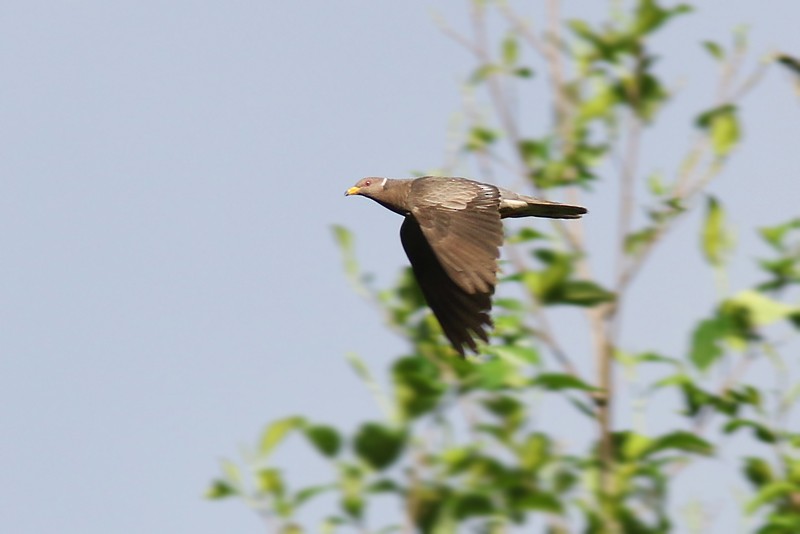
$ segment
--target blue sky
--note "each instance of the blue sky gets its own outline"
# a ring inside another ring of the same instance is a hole
[[[344,199],[342,192],[364,175],[407,176],[412,170],[438,168],[446,158],[447,126],[458,109],[459,87],[475,63],[437,29],[430,14],[437,10],[457,27],[465,22],[463,3],[423,1],[254,2],[57,1],[6,2],[0,16],[0,251],[0,442],[3,482],[0,486],[0,521],[15,532],[264,532],[260,519],[237,503],[209,503],[200,498],[221,457],[236,457],[239,445],[252,442],[267,421],[297,412],[350,427],[380,412],[345,363],[344,354],[354,350],[380,371],[405,346],[346,284],[329,225],[342,224],[354,231],[362,264],[387,282],[406,261],[397,238],[399,218],[362,199]],[[727,204],[731,220],[739,230],[740,251],[730,277],[733,287],[753,281],[752,258],[760,251],[750,229],[796,216],[800,167],[800,103],[785,72],[775,70],[745,103],[745,146],[715,190]],[[711,93],[714,63],[697,51],[700,39],[728,40],[729,29],[746,22],[751,28],[753,57],[777,48],[800,56],[799,7],[792,1],[764,3],[714,0],[657,37],[656,46],[669,51],[663,72],[686,98],[668,111],[676,118],[648,140],[645,169],[670,163],[668,149],[686,141],[685,123]],[[657,302],[665,320],[662,330],[649,333],[647,317],[633,318],[627,342],[638,350],[662,343],[679,352],[688,325],[707,312],[713,292],[708,279],[675,283],[700,266],[695,223],[688,219],[654,258],[654,270],[635,284],[639,304]],[[617,219],[602,194],[585,199],[591,211],[590,233],[599,240]],[[296,465],[301,452],[285,451],[283,457],[305,481],[325,476],[315,463]],[[566,13],[575,13],[577,2],[567,2]]]

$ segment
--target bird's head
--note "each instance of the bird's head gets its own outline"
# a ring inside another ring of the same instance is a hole
[[[345,193],[346,196],[356,195],[360,195],[372,198],[379,197],[381,192],[384,190],[387,182],[387,178],[373,177],[366,177],[357,182],[354,186],[349,188]]]

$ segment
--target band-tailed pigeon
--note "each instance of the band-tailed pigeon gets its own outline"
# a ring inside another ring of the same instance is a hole
[[[400,237],[418,283],[427,302],[454,348],[463,356],[466,347],[477,353],[476,336],[488,343],[488,330],[493,325],[489,314],[497,277],[499,249],[503,241],[502,218],[528,216],[567,219],[577,219],[588,211],[583,207],[552,202],[518,194],[496,186],[462,178],[427,176],[413,179],[364,178],[346,191],[346,195],[362,195],[405,217],[400,232]]]

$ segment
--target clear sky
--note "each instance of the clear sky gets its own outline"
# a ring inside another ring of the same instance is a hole
[[[343,191],[364,175],[407,176],[413,170],[439,167],[445,158],[447,123],[458,109],[459,85],[474,66],[472,59],[437,30],[430,13],[437,9],[456,26],[464,22],[464,2],[353,0],[296,2],[242,1],[9,0],[0,7],[0,507],[0,525],[14,533],[171,533],[264,532],[261,520],[238,503],[210,503],[200,498],[222,457],[237,457],[239,445],[253,442],[266,422],[296,412],[349,427],[380,414],[345,362],[344,353],[356,351],[379,371],[405,347],[345,282],[329,225],[340,223],[354,230],[362,264],[386,282],[406,263],[397,235],[400,219],[363,199],[344,199]],[[743,251],[732,275],[732,285],[752,282],[755,240],[748,228],[783,221],[798,212],[800,165],[800,103],[785,72],[775,70],[746,103],[745,147],[716,191],[726,200]],[[712,62],[696,51],[702,38],[726,42],[732,27],[749,24],[755,57],[776,47],[800,56],[800,7],[795,1],[752,2],[714,0],[657,37],[656,45],[673,53],[664,68],[669,81],[686,89],[688,103],[672,109],[685,114],[710,94]],[[657,302],[667,322],[652,342],[633,321],[629,343],[641,350],[666,342],[676,352],[685,345],[685,327],[709,310],[709,279],[696,280],[697,287],[663,283],[699,266],[695,225],[688,220],[655,258],[654,272],[637,283],[639,303]],[[687,115],[657,136],[645,155],[657,161],[661,147],[685,142]],[[615,222],[615,214],[589,196],[592,224],[602,230]],[[323,480],[326,473],[313,463],[292,466],[302,480]]]

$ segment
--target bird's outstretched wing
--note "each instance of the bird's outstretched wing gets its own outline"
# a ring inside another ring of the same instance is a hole
[[[491,301],[497,278],[497,260],[503,239],[503,231],[499,211],[499,191],[493,186],[462,179],[422,178],[413,182],[410,194],[412,207],[401,228],[401,239],[417,280],[429,306],[437,318],[445,334],[459,353],[463,355],[466,346],[477,353],[476,337],[488,342],[488,331],[492,326],[490,315]]]
[[[464,179],[422,178],[413,182],[410,196],[414,199],[411,215],[417,222],[428,243],[448,276],[462,289],[468,293],[493,293],[497,277],[497,261],[503,240],[503,229],[499,211],[500,193],[496,187]]]
[[[457,351],[463,356],[466,347],[477,353],[477,346],[474,336],[488,342],[488,330],[493,326],[489,313],[491,306],[491,292],[468,292],[454,281],[445,270],[416,220],[411,216],[407,216],[401,228],[400,234],[402,243],[411,264],[416,279],[429,306],[439,322],[446,336]]]

